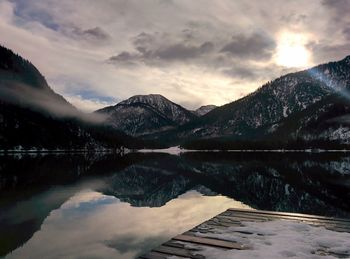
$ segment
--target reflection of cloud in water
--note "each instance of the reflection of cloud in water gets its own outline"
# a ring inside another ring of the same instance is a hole
[[[165,205],[159,208],[139,207],[133,207],[115,198],[91,191],[78,192],[58,209],[53,211],[44,222],[40,230],[22,247],[14,251],[8,258],[59,258],[76,257],[83,258],[87,257],[110,258],[132,258],[136,255],[149,249],[167,240],[171,237],[183,232],[227,209],[232,207],[241,208],[248,208],[244,204],[222,196],[204,196],[196,191],[190,191],[170,201]]]

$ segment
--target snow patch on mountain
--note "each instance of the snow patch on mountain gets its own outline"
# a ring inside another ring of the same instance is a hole
[[[202,106],[194,111],[194,115],[195,114],[198,116],[202,116],[208,113],[214,109],[218,107],[215,105],[204,105],[206,106]]]
[[[140,136],[150,134],[167,130],[186,123],[196,118],[197,116],[179,105],[172,102],[166,98],[158,94],[152,94],[148,95],[137,95],[121,102],[114,106],[107,107],[95,112],[106,114],[108,117],[107,121],[116,128],[128,134],[135,136]]]
[[[181,125],[189,121],[194,118],[191,112],[187,110],[181,106],[177,104],[172,102],[163,96],[158,94],[152,94],[148,95],[137,95],[130,98],[119,103],[121,105],[142,103],[148,105],[157,110],[161,113],[167,118]]]

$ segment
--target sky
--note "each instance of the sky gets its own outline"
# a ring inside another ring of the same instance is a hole
[[[0,44],[11,49],[33,63],[46,78],[50,86],[77,107],[85,111],[92,111],[139,94],[161,94],[188,109],[195,109],[202,105],[212,104],[221,105],[238,99],[252,92],[266,82],[289,72],[297,71],[322,63],[341,59],[350,54],[350,0],[214,0],[141,0],[0,0]]]

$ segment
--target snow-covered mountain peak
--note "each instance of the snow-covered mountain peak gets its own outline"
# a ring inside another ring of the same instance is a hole
[[[187,123],[196,117],[196,115],[179,105],[171,101],[159,94],[151,94],[149,95],[137,95],[133,96],[128,99],[121,102],[114,106],[104,108],[98,111],[107,114],[109,117],[109,121],[117,128],[131,135],[143,135],[161,131]]]
[[[152,104],[150,105],[156,104],[160,104],[166,102],[172,102],[160,94],[150,94],[148,95],[136,95],[129,98],[125,100],[120,102],[119,104],[128,104],[137,103]]]
[[[350,55],[346,56],[343,60],[344,61],[349,65],[350,65]]]
[[[191,112],[179,105],[171,101],[163,96],[159,94],[151,94],[147,95],[137,95],[133,96],[126,100],[119,103],[118,105],[144,104],[148,105],[159,112],[165,117],[171,120],[180,125],[185,123],[189,121],[195,117]]]
[[[218,107],[215,105],[205,105],[203,106],[202,106],[195,110],[194,113],[198,116],[202,116],[208,113],[214,109]]]

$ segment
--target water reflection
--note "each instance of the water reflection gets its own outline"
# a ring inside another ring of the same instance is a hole
[[[350,159],[341,154],[288,154],[188,153],[180,156],[175,156],[164,154],[130,154],[124,157],[119,157],[112,155],[51,155],[32,157],[0,157],[0,256],[5,254],[9,258],[87,258],[132,258],[230,207],[250,207],[261,209],[300,212],[324,215],[348,217],[350,213],[349,195],[350,184]]]
[[[12,258],[40,258],[70,257],[126,258],[132,258],[139,253],[167,240],[171,236],[184,231],[193,226],[228,207],[241,206],[240,204],[224,197],[205,197],[195,191],[191,191],[169,202],[165,206],[152,209],[143,207],[134,207],[113,197],[104,195],[100,193],[91,191],[85,191],[76,194],[62,205],[60,209],[53,211],[44,222],[41,228],[25,245],[7,257]]]

